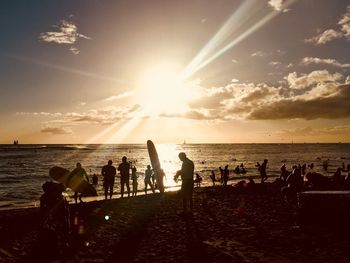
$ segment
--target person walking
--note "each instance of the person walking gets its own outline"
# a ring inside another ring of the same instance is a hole
[[[175,177],[174,176],[175,181],[177,181],[179,176],[181,176],[182,181],[181,188],[181,193],[183,204],[183,215],[192,214],[193,207],[192,192],[193,194],[194,183],[193,179],[194,173],[194,162],[187,158],[186,154],[184,152],[180,152],[178,156],[181,161],[182,161],[182,165],[181,170],[177,171]],[[189,202],[189,204],[190,212],[187,211],[187,208]]]
[[[131,163],[127,162],[127,158],[128,157],[124,156],[122,158],[122,163],[120,163],[118,167],[118,171],[120,171],[121,179],[121,198],[123,198],[124,192],[124,186],[126,186],[128,193],[128,198],[130,195],[130,187],[129,183],[130,177],[130,164]]]
[[[83,169],[81,163],[78,162],[76,165],[76,168],[71,172],[67,181],[67,186],[68,184],[70,188],[77,188],[81,183],[84,180],[88,182],[89,182],[89,179],[87,174],[84,168]],[[83,202],[82,199],[83,194],[78,195],[78,193],[79,192],[75,191],[74,198],[76,204],[79,197],[80,202]]]
[[[116,168],[112,165],[112,160],[109,160],[107,164],[108,165],[103,166],[101,173],[103,177],[103,185],[104,189],[105,199],[107,199],[108,195],[108,191],[109,193],[109,198],[112,199],[114,185],[116,172]]]

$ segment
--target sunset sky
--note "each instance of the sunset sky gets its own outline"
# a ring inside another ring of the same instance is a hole
[[[350,1],[342,0],[166,0],[69,0],[51,1],[3,0],[0,4],[0,143],[11,143],[16,138],[21,143],[145,143],[148,138],[160,143],[231,143],[350,142]]]

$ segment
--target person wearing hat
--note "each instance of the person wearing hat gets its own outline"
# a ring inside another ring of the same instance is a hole
[[[107,199],[108,195],[108,190],[110,199],[112,199],[114,183],[115,182],[116,168],[111,164],[113,163],[112,160],[109,160],[107,165],[103,166],[101,173],[103,177],[103,184],[105,196],[105,199]]]

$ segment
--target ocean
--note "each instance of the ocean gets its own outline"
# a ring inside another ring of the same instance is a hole
[[[173,177],[176,171],[180,169],[181,163],[177,154],[182,151],[195,163],[195,172],[200,174],[203,179],[203,185],[211,185],[210,174],[213,169],[219,178],[219,166],[229,165],[230,173],[230,184],[245,178],[252,178],[258,183],[259,175],[256,165],[257,161],[262,163],[264,159],[268,159],[267,173],[271,182],[280,175],[280,166],[285,162],[289,171],[291,166],[297,164],[315,164],[314,171],[330,176],[343,164],[350,164],[350,144],[337,144],[156,144],[156,146],[161,163],[166,175],[165,180],[167,191],[177,189],[178,185],[174,182]],[[110,158],[117,167],[124,155],[137,167],[139,195],[144,193],[144,171],[150,162],[146,144],[140,144],[62,145],[0,145],[0,209],[7,209],[38,206],[42,190],[41,186],[46,181],[50,181],[49,169],[54,166],[60,166],[70,170],[74,169],[77,162],[80,162],[91,178],[94,173],[100,175],[101,169]],[[246,175],[233,173],[234,168],[243,163],[247,171]],[[99,183],[97,189],[99,196],[103,197],[102,179],[99,175]],[[329,166],[328,173],[322,169],[322,162],[329,159]],[[120,193],[119,179],[117,177],[114,192]]]

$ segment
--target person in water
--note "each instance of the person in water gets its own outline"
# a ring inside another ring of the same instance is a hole
[[[215,171],[213,170],[211,170],[210,179],[212,180],[213,186],[215,186],[216,176],[215,175]]]
[[[131,170],[132,174],[131,173],[132,185],[133,189],[132,190],[132,196],[136,196],[137,194],[138,183],[137,180],[138,177],[136,173],[137,170],[135,166],[132,166]]]
[[[101,173],[103,177],[103,185],[105,197],[106,200],[108,196],[108,191],[109,193],[109,198],[112,199],[114,185],[115,181],[116,169],[112,164],[113,163],[112,160],[109,160],[107,164],[108,165],[103,166]]]
[[[120,171],[121,179],[121,196],[123,199],[124,191],[124,186],[126,186],[128,194],[128,198],[130,195],[130,187],[129,183],[130,177],[130,164],[131,163],[127,162],[127,158],[128,157],[124,156],[122,158],[122,163],[120,163],[118,167],[118,171]]]
[[[267,179],[268,178],[266,172],[267,165],[268,161],[267,159],[264,159],[263,163],[261,165],[258,163],[259,164],[258,169],[260,173],[261,179],[261,183],[264,183]]]
[[[145,193],[147,196],[147,189],[148,185],[149,185],[153,193],[155,193],[154,187],[151,181],[152,175],[153,177],[153,172],[150,165],[147,165],[147,168],[145,172],[145,177],[144,181],[145,185]]]
[[[194,182],[195,182],[197,187],[200,187],[201,186],[202,178],[198,173],[194,174],[196,175]]]
[[[193,177],[194,175],[194,162],[187,158],[186,154],[184,152],[180,152],[178,156],[181,161],[182,161],[182,165],[181,170],[177,171],[175,176],[174,178],[176,182],[179,176],[181,176],[182,182],[181,189],[181,193],[183,204],[183,214],[185,215],[188,213],[187,208],[189,202],[190,213],[192,212],[193,208],[193,203],[192,196],[194,185]]]
[[[78,187],[79,184],[84,180],[88,182],[89,182],[89,179],[87,174],[84,168],[83,169],[81,163],[78,162],[76,165],[76,168],[71,172],[67,181],[68,183],[66,184],[74,186],[73,187],[73,188]],[[77,203],[78,197],[80,202],[83,202],[82,199],[83,194],[81,192],[80,196],[76,190],[74,196],[75,203]]]

